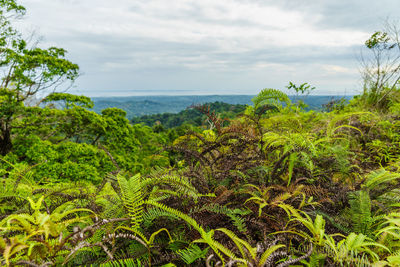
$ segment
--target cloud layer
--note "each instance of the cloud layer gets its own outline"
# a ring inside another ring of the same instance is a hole
[[[297,83],[308,82],[317,87],[319,94],[348,94],[356,92],[359,87],[359,78],[356,56],[363,43],[373,31],[379,29],[383,19],[398,10],[396,0],[370,1],[312,1],[204,0],[200,1],[188,0],[121,0],[115,1],[93,0],[26,0],[20,2],[27,7],[28,13],[23,23],[25,28],[34,28],[45,37],[43,45],[54,45],[67,48],[70,58],[81,66],[83,74],[79,79],[73,92],[89,95],[130,95],[151,93],[180,94],[254,94],[266,86],[281,89],[290,81]]]

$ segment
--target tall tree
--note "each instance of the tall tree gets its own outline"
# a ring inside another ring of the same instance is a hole
[[[400,79],[400,30],[395,22],[386,21],[382,31],[375,31],[365,43],[365,47],[367,48],[368,54],[362,54],[361,57],[362,73],[364,81],[364,96],[366,96],[369,103],[377,107],[385,108],[388,96],[398,87]]]
[[[30,98],[35,96],[38,92],[46,90],[56,90],[57,86],[66,81],[73,82],[78,75],[79,67],[65,58],[66,50],[55,47],[44,49],[31,45],[23,38],[22,34],[13,28],[12,21],[19,18],[25,14],[25,8],[17,3],[15,0],[0,0],[0,68],[3,74],[1,78],[0,91],[0,154],[4,155],[11,151],[12,147],[12,132],[15,120],[19,117],[24,108],[26,101]]]

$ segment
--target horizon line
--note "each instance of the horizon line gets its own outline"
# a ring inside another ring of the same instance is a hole
[[[255,96],[258,94],[142,94],[139,94],[135,95],[108,95],[94,96],[86,95],[87,97],[94,98],[108,98],[113,97],[117,98],[128,97],[155,97],[159,96],[166,97],[178,97],[199,96]],[[340,96],[344,97],[351,96],[355,96],[359,94],[318,94],[300,95],[288,94],[289,97],[295,97],[320,96]]]

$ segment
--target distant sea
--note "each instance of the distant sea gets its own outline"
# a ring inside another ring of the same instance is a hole
[[[95,105],[93,109],[94,111],[100,113],[104,108],[114,107],[126,110],[128,118],[145,115],[164,113],[177,113],[195,104],[201,104],[215,102],[223,102],[231,104],[252,104],[251,100],[255,95],[179,95],[175,96],[167,95],[150,95],[148,96],[130,96],[122,97],[118,96],[114,97],[93,97],[92,99]],[[352,96],[341,97],[326,95],[310,95],[306,97],[298,97],[307,104],[308,104],[310,109],[317,110],[321,109],[323,104],[327,103],[334,99],[344,98],[348,100],[352,98]],[[293,102],[297,98],[294,96],[289,96]]]

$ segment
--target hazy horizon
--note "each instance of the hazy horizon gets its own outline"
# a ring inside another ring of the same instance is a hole
[[[231,94],[225,93],[216,93],[218,94],[196,92],[196,93],[191,92],[190,94],[179,94],[171,93],[169,94],[164,92],[160,93],[158,93],[154,92],[154,93],[143,94],[137,93],[139,94],[129,94],[123,95],[125,94],[105,95],[92,95],[82,94],[91,98],[108,98],[119,97],[117,98],[124,97],[134,97],[139,96],[137,97],[156,96],[161,96],[159,97],[166,96],[170,97],[177,96],[241,96],[239,95],[248,96],[253,96],[257,95],[257,93],[253,94],[237,93],[229,93]],[[352,96],[357,95],[357,93],[353,94],[338,93],[326,94],[311,93],[307,96]],[[289,92],[288,96],[296,96],[296,94],[290,94]],[[299,95],[301,96],[299,97],[305,97],[303,96]],[[159,92],[161,91],[156,91]]]
[[[306,82],[316,87],[315,94],[326,95],[356,94],[362,87],[357,58],[366,40],[376,31],[381,29],[385,18],[398,19],[399,4],[397,0],[366,1],[358,0],[317,1],[227,0],[213,1],[177,0],[173,1],[153,0],[142,1],[120,0],[113,1],[99,0],[74,1],[70,0],[20,0],[27,9],[26,17],[18,25],[26,33],[34,31],[43,37],[41,45],[63,47],[68,51],[67,57],[80,66],[82,75],[78,79],[71,93],[93,96],[128,95],[139,95],[155,91],[166,94],[179,90],[187,94],[256,94],[262,89],[267,87],[284,90],[289,81],[299,84]]]

